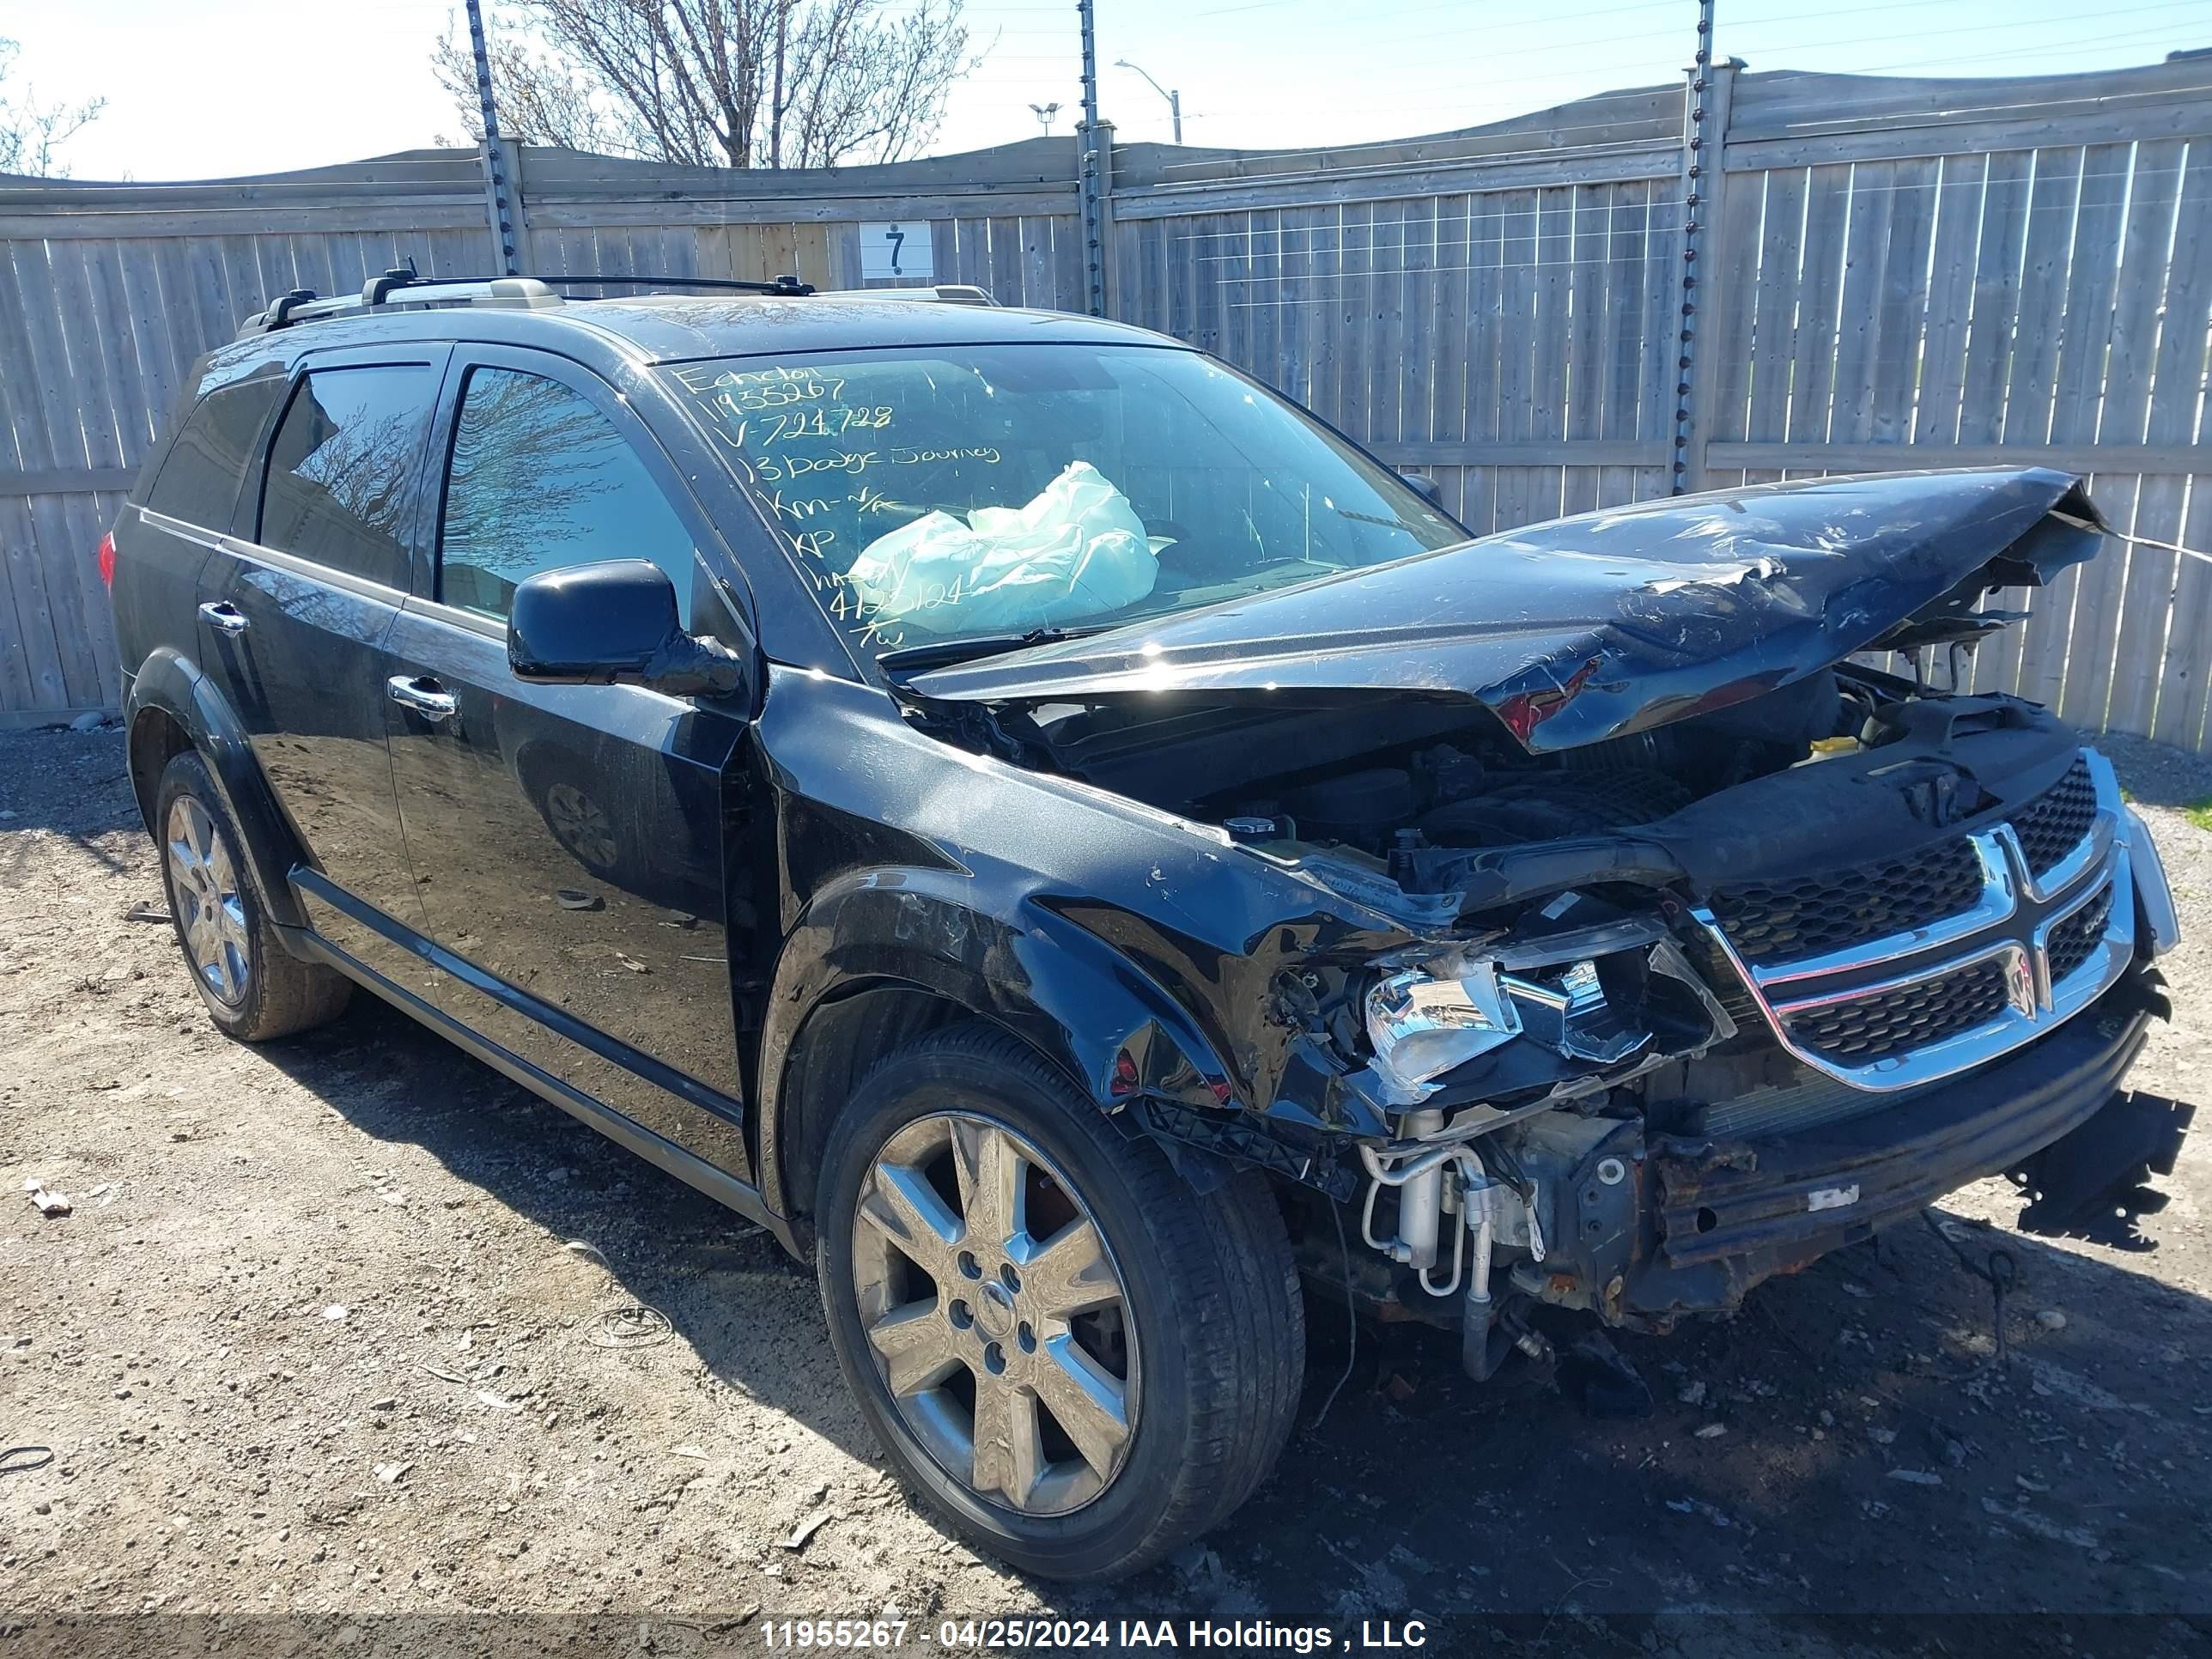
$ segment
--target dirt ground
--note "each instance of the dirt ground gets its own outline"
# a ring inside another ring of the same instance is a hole
[[[2191,1142],[2157,1208],[2072,1238],[2020,1233],[2012,1189],[1986,1182],[1949,1201],[1943,1223],[1974,1261],[2001,1246],[2019,1265],[2007,1311],[2010,1364],[1993,1363],[1991,1294],[1918,1224],[1762,1289],[1740,1319],[1622,1346],[1658,1396],[1648,1419],[1600,1420],[1559,1391],[1466,1382],[1450,1340],[1365,1333],[1327,1419],[1314,1418],[1347,1363],[1341,1307],[1312,1307],[1316,1338],[1300,1429],[1268,1487],[1203,1547],[1127,1585],[1073,1592],[1011,1575],[949,1539],[904,1504],[837,1375],[811,1278],[756,1231],[365,997],[334,1027],[259,1050],[228,1042],[204,1019],[165,924],[126,919],[161,890],[114,732],[0,734],[0,1446],[49,1445],[52,1462],[0,1475],[0,1656],[98,1614],[222,1615],[230,1652],[294,1651],[260,1614],[337,1615],[336,1641],[385,1615],[542,1614],[548,1651],[589,1627],[631,1649],[750,1650],[764,1617],[977,1617],[1052,1611],[1087,1618],[1319,1619],[1334,1624],[1516,1614],[1524,1651],[1594,1641],[1626,1651],[2037,1651],[2029,1632],[1923,1614],[2133,1613],[2125,1642],[2065,1651],[2183,1651],[2212,1616],[2212,1138]],[[2177,809],[2212,795],[2206,763],[2124,740],[2108,744],[2163,842],[2191,938],[2170,963],[2180,1023],[2157,1034],[2136,1085],[2187,1100],[2212,1095],[2212,838]],[[73,1214],[45,1219],[24,1195],[31,1180],[71,1197]]]

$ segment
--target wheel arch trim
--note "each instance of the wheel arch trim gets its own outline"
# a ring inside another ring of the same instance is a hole
[[[810,1032],[823,1011],[876,991],[927,998],[954,1012],[989,1021],[1033,1049],[1100,1110],[1111,1112],[1146,1095],[1217,1109],[1231,1099],[1230,1070],[1193,1020],[1163,988],[1102,939],[1024,894],[1000,912],[977,905],[972,880],[959,871],[908,868],[866,872],[824,888],[803,909],[778,962],[760,1041],[757,1169],[769,1206],[780,1216],[802,1213],[812,1206],[802,1176],[810,1132],[818,1137],[826,1127],[797,1121],[808,1107],[799,1071],[809,1060]]]
[[[303,929],[307,924],[289,884],[289,872],[301,860],[298,842],[259,767],[243,725],[215,685],[188,657],[165,646],[152,653],[134,676],[125,710],[131,780],[143,819],[150,835],[160,836],[154,820],[160,769],[148,774],[140,757],[151,747],[141,735],[163,718],[175,726],[206,765],[231,821],[243,841],[270,920],[282,928]]]

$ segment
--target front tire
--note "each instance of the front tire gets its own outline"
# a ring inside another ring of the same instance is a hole
[[[1095,1583],[1152,1565],[1229,1516],[1273,1469],[1295,1413],[1304,1365],[1303,1304],[1279,1211],[1260,1177],[1238,1175],[1212,1193],[1195,1194],[1150,1140],[1126,1135],[1030,1049],[994,1028],[968,1024],[931,1034],[884,1060],[866,1078],[831,1132],[817,1194],[817,1261],[831,1338],[848,1381],[908,1492],[978,1548],[1040,1577]]]
[[[547,744],[525,751],[518,770],[536,807],[556,843],[592,875],[611,881],[623,866],[623,848],[615,816],[594,793],[593,768],[581,757]]]
[[[260,1042],[322,1024],[342,1012],[349,997],[351,982],[331,969],[298,960],[285,950],[274,930],[242,843],[201,757],[187,750],[170,760],[157,784],[155,823],[169,912],[191,977],[216,1026],[240,1041]]]

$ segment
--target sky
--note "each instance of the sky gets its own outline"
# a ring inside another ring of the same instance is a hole
[[[1182,95],[1187,143],[1237,147],[1355,143],[1472,125],[1618,88],[1674,81],[1692,51],[1696,0],[1553,0],[1510,5],[1480,0],[1097,0],[1101,111],[1123,142],[1170,139],[1168,102],[1116,58],[1130,59]],[[428,58],[454,9],[445,0],[355,0],[303,6],[295,0],[86,0],[38,5],[0,0],[0,34],[22,43],[18,73],[46,103],[105,95],[108,107],[64,153],[77,179],[189,179],[272,172],[368,157],[459,136],[458,115],[433,80]],[[2170,51],[2212,46],[2212,0],[2124,0],[2085,9],[2076,0],[1880,0],[1866,4],[1800,0],[1717,0],[1717,51],[1745,59],[1751,69],[1932,76],[2039,74],[2158,62]],[[956,89],[932,152],[944,154],[1014,141],[1042,131],[1030,104],[1061,104],[1054,131],[1068,131],[1080,102],[1076,8],[1072,0],[969,0],[963,9],[981,65]]]

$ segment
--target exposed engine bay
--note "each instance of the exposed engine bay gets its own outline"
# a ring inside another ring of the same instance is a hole
[[[1382,871],[1409,848],[1494,848],[1622,829],[1665,817],[1698,799],[1802,763],[1824,741],[1854,738],[1896,691],[1832,670],[1747,704],[1553,756],[1533,757],[1488,716],[1463,704],[1382,694],[1255,707],[1167,696],[1143,704],[1039,708],[1024,722],[1048,751],[1055,769],[1202,822],[1223,823],[1243,842],[1324,849]]]
[[[1874,1231],[1976,1176],[2022,1167],[2105,1110],[2162,1000],[2148,963],[2177,934],[2156,853],[2102,757],[2037,705],[1960,690],[1972,643],[2008,618],[1981,606],[1996,589],[2086,556],[2099,524],[2077,486],[2039,477],[1991,550],[1944,545],[1948,576],[1913,575],[1915,609],[1891,614],[1814,526],[1795,558],[1818,578],[1793,586],[1789,559],[1705,583],[1660,577],[1616,603],[1622,622],[1536,623],[1451,635],[1487,682],[1471,693],[1431,684],[1356,632],[1340,659],[1289,650],[1252,615],[1217,655],[1175,663],[1172,641],[1121,656],[1073,641],[1007,665],[934,676],[969,703],[967,740],[1209,826],[1241,849],[1389,918],[1418,943],[1352,961],[1316,953],[1273,1004],[1308,1057],[1300,1084],[1259,1115],[1298,1183],[1291,1208],[1347,1203],[1370,1252],[1352,1278],[1374,1305],[1462,1329],[1467,1369],[1487,1377],[1515,1345],[1540,1341],[1517,1311],[1550,1304],[1649,1329],[1737,1305],[1751,1285]],[[1818,643],[1903,653],[1903,675],[1844,654],[1808,662]],[[2110,1145],[2155,1160],[2172,1124],[2148,1121]],[[1315,1279],[1339,1278],[1327,1223],[1306,1231]]]

